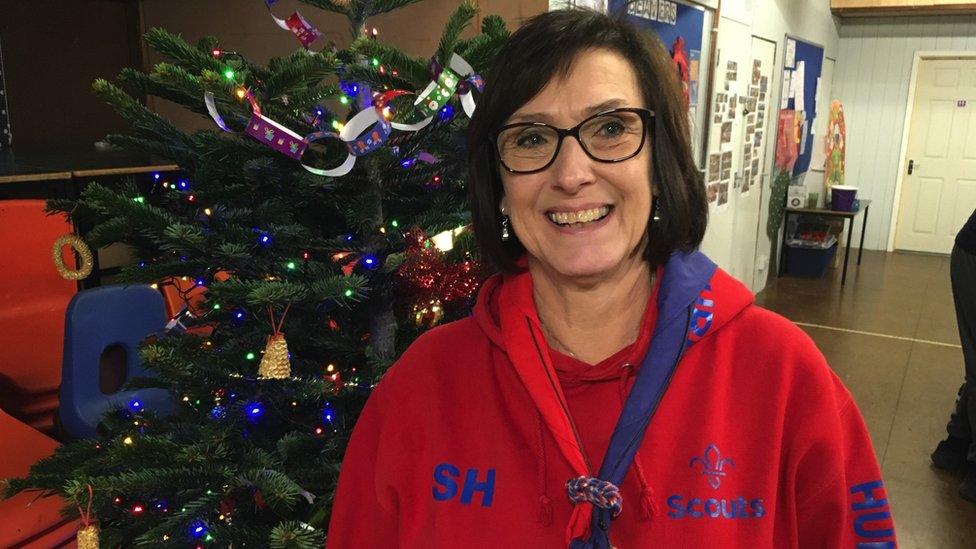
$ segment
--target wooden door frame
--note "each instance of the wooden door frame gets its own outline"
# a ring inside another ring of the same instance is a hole
[[[924,60],[955,59],[971,59],[976,60],[976,52],[970,51],[918,51],[914,55],[909,87],[909,92],[905,114],[903,131],[895,189],[894,193],[886,251],[890,252],[894,251],[894,242],[898,224],[898,218],[900,211],[900,202],[907,161],[907,148],[912,119],[917,87],[917,79],[920,62]]]

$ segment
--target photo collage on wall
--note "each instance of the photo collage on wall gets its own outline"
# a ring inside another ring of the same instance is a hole
[[[708,154],[706,193],[709,202],[719,206],[723,206],[728,203],[729,190],[732,184],[732,164],[733,160],[731,148],[733,139],[734,121],[737,116],[737,112],[745,106],[745,98],[740,98],[738,94],[739,67],[736,61],[727,61],[725,68],[725,82],[724,91],[716,92],[712,120],[713,126],[719,133],[720,152]]]
[[[706,182],[708,201],[717,206],[724,206],[728,201],[729,188],[737,184],[732,170],[733,156],[732,152],[733,132],[737,126],[733,123],[740,115],[744,130],[742,145],[742,156],[740,193],[745,194],[762,182],[761,173],[763,158],[769,78],[762,73],[763,66],[761,60],[755,58],[740,82],[740,69],[736,61],[728,61],[725,67],[726,82],[723,90],[715,94],[711,123],[719,135],[719,151],[708,155],[707,176]]]
[[[754,58],[748,94],[744,101],[746,116],[745,137],[743,141],[743,177],[740,192],[744,195],[761,182],[761,171],[765,122],[766,103],[764,90],[768,87],[768,78],[761,74],[762,61]]]

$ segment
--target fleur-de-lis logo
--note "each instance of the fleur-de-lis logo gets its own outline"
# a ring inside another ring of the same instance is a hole
[[[702,467],[702,474],[706,476],[708,484],[714,489],[720,488],[722,477],[726,476],[725,468],[728,466],[734,467],[735,465],[731,459],[722,457],[720,452],[715,444],[710,444],[705,450],[702,457],[696,456],[690,460],[689,467],[693,468],[696,463],[700,463]]]

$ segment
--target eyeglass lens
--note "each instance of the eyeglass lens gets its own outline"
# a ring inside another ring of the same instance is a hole
[[[612,161],[623,159],[636,153],[642,145],[644,130],[644,122],[639,113],[628,111],[617,111],[599,115],[583,122],[579,129],[579,138],[585,150],[597,160]],[[557,130],[551,126],[539,124],[524,124],[505,129],[498,135],[498,149],[502,162],[511,170],[516,172],[537,170],[547,165],[553,158],[557,152],[560,139]]]

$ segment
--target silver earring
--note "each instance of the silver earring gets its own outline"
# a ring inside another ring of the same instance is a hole
[[[653,211],[653,220],[656,221],[660,220],[660,210],[659,203],[657,199],[654,200]]]
[[[509,217],[507,216],[503,216],[501,227],[501,241],[508,241],[510,237],[510,234],[508,229]]]

